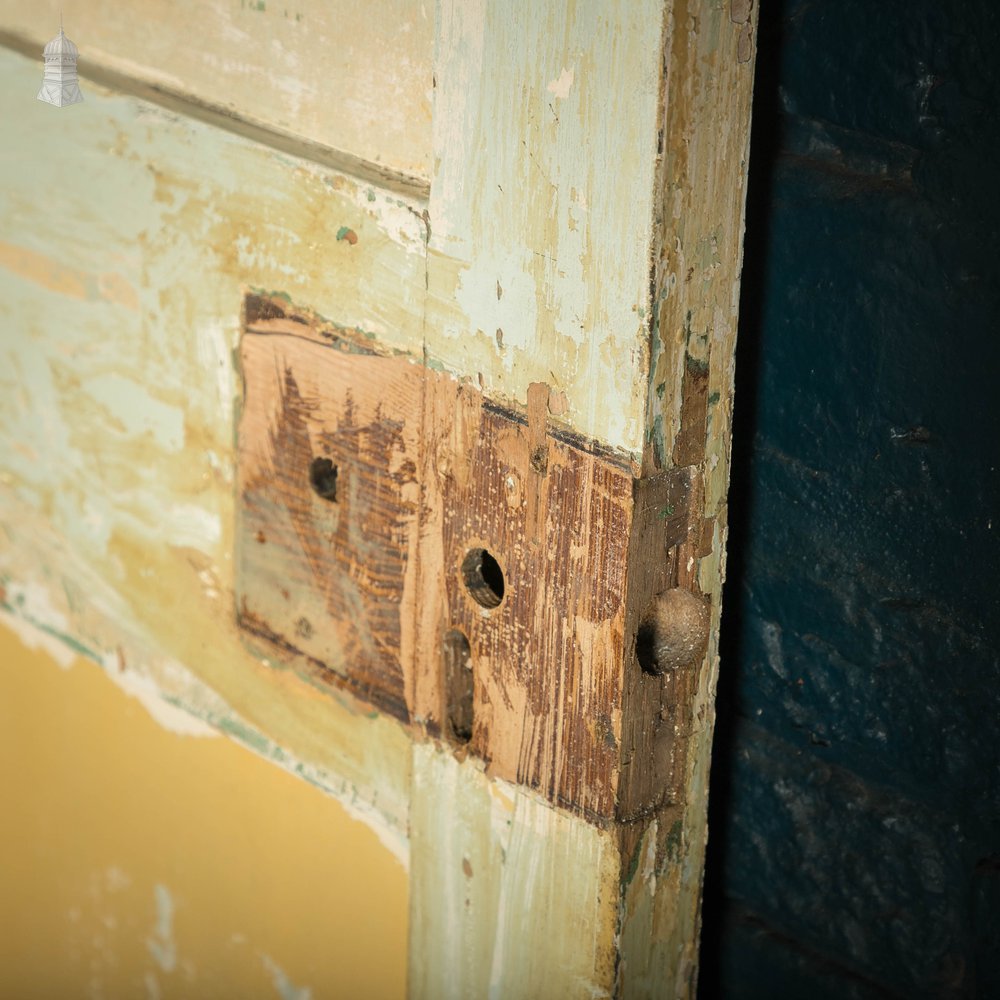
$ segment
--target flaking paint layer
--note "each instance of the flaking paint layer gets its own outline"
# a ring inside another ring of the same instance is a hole
[[[577,432],[634,455],[641,453],[648,346],[647,309],[663,8],[658,0],[606,4],[544,2],[513,6],[456,0],[439,5],[433,138],[438,160],[431,190],[427,350],[455,371],[480,374],[486,391],[524,402],[531,382],[546,382],[566,395],[565,421]]]
[[[6,124],[5,154],[0,159],[0,228],[7,237],[0,258],[0,440],[0,580],[8,591],[46,594],[34,612],[8,608],[126,673],[131,670],[197,716],[259,734],[285,762],[301,760],[348,801],[361,803],[398,841],[405,832],[409,773],[408,741],[391,721],[370,718],[347,699],[340,703],[259,662],[241,645],[233,625],[232,568],[234,413],[239,387],[232,359],[246,286],[284,288],[349,326],[372,332],[389,344],[405,345],[419,334],[423,288],[423,224],[404,201],[346,178],[129,98],[93,91],[73,116],[46,116],[47,105],[22,99],[37,83],[34,62],[0,50],[0,115]],[[356,246],[334,239],[345,224],[359,236]]]

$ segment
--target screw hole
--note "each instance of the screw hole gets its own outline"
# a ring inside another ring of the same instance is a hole
[[[311,463],[309,473],[310,483],[315,493],[323,499],[333,502],[338,501],[336,492],[337,486],[338,468],[330,459],[323,457],[316,457]]]
[[[489,609],[499,606],[504,596],[505,588],[504,576],[499,564],[489,551],[480,547],[469,551],[462,563],[461,570],[464,583],[470,594],[480,606]]]

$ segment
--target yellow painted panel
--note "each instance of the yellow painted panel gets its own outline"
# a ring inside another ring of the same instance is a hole
[[[364,824],[350,818],[338,802],[221,736],[179,735],[160,726],[140,703],[115,686],[98,665],[79,659],[63,670],[48,653],[30,650],[7,628],[0,632],[0,997],[281,997],[285,1000],[328,997],[399,997],[405,994],[408,887],[405,869]]]

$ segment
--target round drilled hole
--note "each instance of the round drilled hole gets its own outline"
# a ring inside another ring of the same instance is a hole
[[[461,570],[464,583],[470,594],[479,605],[489,609],[497,607],[503,599],[505,588],[504,577],[500,565],[488,550],[481,548],[476,548],[469,551],[462,563]]]
[[[311,463],[309,473],[310,483],[315,493],[322,498],[333,502],[337,501],[337,486],[338,468],[330,459],[323,457],[316,457]]]

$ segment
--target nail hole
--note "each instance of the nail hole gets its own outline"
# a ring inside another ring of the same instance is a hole
[[[330,459],[323,457],[317,457],[311,462],[309,474],[310,483],[315,493],[322,498],[332,502],[337,502],[336,490],[337,486],[338,468]]]
[[[503,573],[496,559],[485,549],[477,548],[469,551],[462,563],[461,569],[464,583],[473,599],[481,606],[488,609],[497,607],[503,599],[505,588]]]
[[[473,724],[473,677],[471,648],[467,637],[460,630],[452,628],[444,634],[442,648],[447,699],[448,723],[452,738],[459,743],[466,743],[471,739]]]

